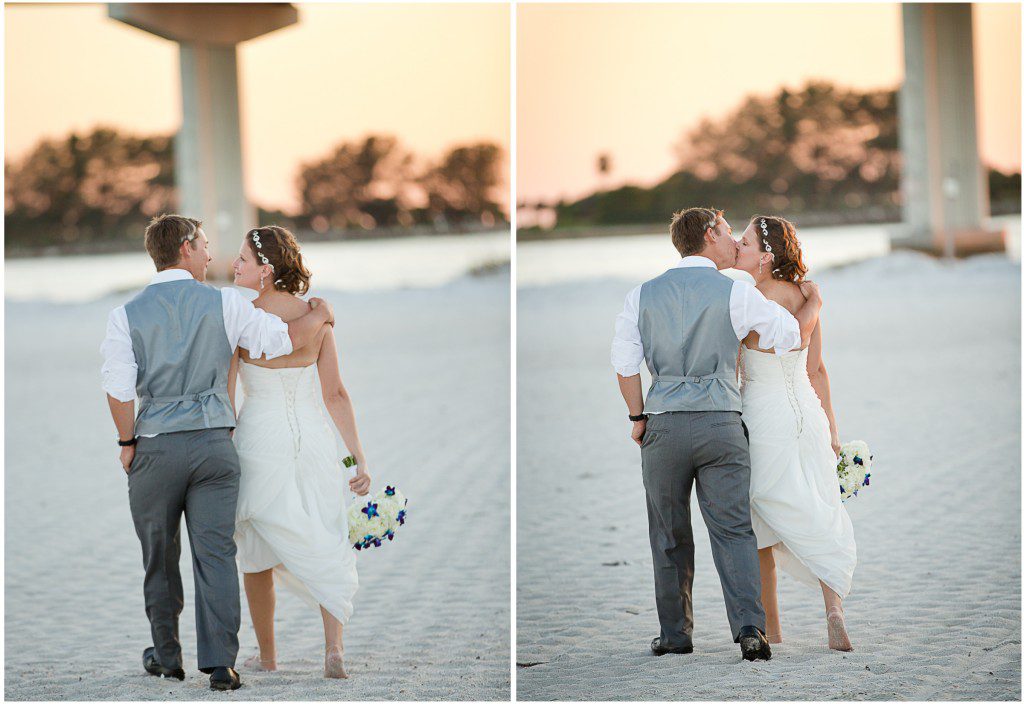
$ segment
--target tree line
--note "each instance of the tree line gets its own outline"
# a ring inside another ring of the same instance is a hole
[[[520,205],[529,208],[553,208],[558,227],[662,223],[670,213],[687,204],[706,204],[739,213],[774,212],[801,217],[806,224],[831,224],[839,222],[897,221],[900,217],[900,153],[898,149],[897,91],[890,90],[847,90],[816,80],[795,91],[784,88],[769,96],[748,95],[734,110],[717,120],[706,119],[683,135],[674,148],[678,169],[653,187],[629,185],[594,192],[578,200]],[[988,178],[993,214],[1020,212],[1021,175],[989,170]],[[604,177],[610,170],[610,155],[598,154],[595,168]]]
[[[321,158],[300,165],[296,183],[299,205],[296,214],[260,208],[261,223],[268,219],[297,230],[328,236],[357,232],[367,234],[411,228],[448,233],[494,226],[507,220],[501,199],[504,155],[502,147],[486,142],[456,145],[435,160],[421,159],[392,135],[369,135],[361,139],[342,142]],[[151,216],[178,210],[173,136],[138,136],[101,126],[90,132],[40,141],[30,152],[14,163],[5,162],[5,223],[7,247],[17,249],[100,245],[108,249],[137,244]]]

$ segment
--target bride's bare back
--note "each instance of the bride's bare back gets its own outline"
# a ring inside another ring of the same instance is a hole
[[[798,284],[786,281],[772,280],[767,280],[758,285],[758,290],[768,299],[777,303],[795,316],[806,300]],[[759,347],[759,337],[758,333],[751,331],[743,341],[743,345],[750,349],[758,351],[771,352],[772,350]]]
[[[317,361],[326,331],[330,329],[330,325],[325,324],[310,343],[288,355],[269,360],[264,357],[255,360],[250,359],[248,350],[239,347],[239,356],[245,363],[272,369],[303,367],[311,365]],[[274,291],[263,300],[254,301],[255,306],[275,315],[287,323],[299,318],[311,311],[310,304],[298,297],[287,293]]]

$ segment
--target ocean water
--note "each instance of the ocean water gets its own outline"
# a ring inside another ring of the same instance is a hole
[[[607,278],[640,282],[656,276],[675,264],[680,257],[672,246],[667,232],[657,234],[522,242],[517,245],[517,285],[521,287],[542,286],[577,281],[584,281]],[[805,263],[809,268],[809,277],[813,278],[818,272],[847,264],[884,257],[892,252],[892,225],[855,225],[851,226],[801,229],[799,235]],[[1020,262],[1020,217],[998,219],[998,224],[1007,229],[1007,256],[1013,261]],[[739,278],[748,277],[745,273],[726,269],[725,274]]]
[[[510,260],[511,240],[509,232],[494,232],[444,236],[420,236],[404,238],[334,242],[314,242],[302,245],[304,259],[312,274],[313,295],[319,290],[364,291],[438,287],[464,276],[477,269],[507,264]],[[145,252],[127,254],[10,259],[5,261],[5,299],[12,301],[38,300],[58,302],[78,302],[94,300],[115,292],[134,290],[146,285],[154,273],[152,262]]]

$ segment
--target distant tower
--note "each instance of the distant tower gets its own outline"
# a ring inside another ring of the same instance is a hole
[[[904,245],[946,254],[1004,249],[1003,232],[985,231],[981,221],[989,215],[987,179],[978,153],[971,4],[959,3],[903,3],[902,8],[905,69],[905,79],[899,95],[899,136],[902,155],[902,179],[903,219],[908,228]]]
[[[212,278],[226,278],[242,234],[256,224],[256,212],[245,198],[240,131],[236,44],[293,24],[299,20],[296,8],[288,3],[250,4],[204,3],[132,3],[108,5],[108,13],[111,18],[180,44],[181,92],[183,123],[175,142],[176,184],[179,192],[181,214],[201,219],[210,242],[213,260],[210,273]]]

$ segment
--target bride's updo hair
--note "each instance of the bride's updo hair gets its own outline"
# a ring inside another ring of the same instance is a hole
[[[756,215],[751,219],[760,251],[766,252],[764,230],[760,225],[763,219],[767,230],[767,242],[775,259],[771,262],[773,279],[797,283],[801,283],[808,270],[802,260],[802,255],[794,224],[785,219],[775,216]]]
[[[299,245],[291,232],[285,228],[275,225],[271,225],[247,231],[246,240],[258,264],[264,263],[260,256],[262,254],[273,268],[273,284],[275,289],[292,294],[301,295],[308,291],[311,274],[303,263]],[[257,239],[260,246],[256,247]]]

